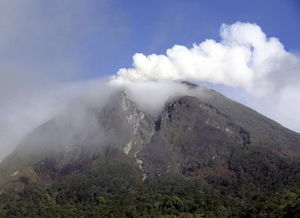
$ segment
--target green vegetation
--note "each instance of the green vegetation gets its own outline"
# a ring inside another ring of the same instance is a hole
[[[177,174],[167,174],[147,178],[143,183],[141,179],[141,173],[133,163],[134,159],[127,159],[119,153],[113,153],[106,157],[95,160],[69,173],[62,175],[48,183],[42,181],[27,182],[22,190],[5,192],[0,195],[0,217],[129,217],[300,217],[300,189],[298,185],[288,186],[281,185],[276,191],[264,190],[258,185],[249,182],[250,178],[238,182],[234,176],[208,176],[204,182],[198,178],[187,177]],[[20,184],[25,181],[20,179]]]
[[[168,177],[147,182],[134,187],[122,179],[116,179],[110,183],[107,183],[101,179],[90,178],[85,175],[75,175],[69,177],[61,182],[46,186],[39,184],[33,184],[29,185],[18,194],[18,199],[9,199],[8,195],[1,195],[0,202],[0,216],[3,217],[299,217],[300,213],[300,188],[281,188],[280,191],[272,192],[260,192],[256,190],[249,190],[241,195],[222,194],[216,190],[209,189],[195,181],[188,181],[182,178]],[[120,189],[115,189],[115,184],[119,184]],[[94,185],[98,182],[98,186]]]
[[[300,217],[300,135],[291,131],[245,107],[229,100],[218,94],[210,93],[210,98],[200,100],[193,97],[185,96],[168,103],[156,120],[144,113],[143,120],[134,120],[140,124],[132,128],[125,117],[137,118],[137,110],[133,102],[127,102],[130,108],[124,112],[117,104],[106,110],[104,114],[97,115],[97,119],[108,129],[107,134],[113,132],[119,133],[111,141],[94,143],[99,131],[93,131],[78,145],[76,139],[72,145],[51,151],[54,136],[49,139],[49,146],[44,146],[45,137],[54,132],[58,138],[64,138],[65,126],[48,126],[31,134],[32,140],[36,142],[35,138],[41,139],[36,144],[26,143],[0,164],[0,217],[164,217],[192,217]],[[132,150],[126,155],[123,147],[132,139]]]

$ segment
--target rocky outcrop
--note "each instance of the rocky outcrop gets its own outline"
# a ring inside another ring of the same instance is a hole
[[[22,142],[20,147],[0,165],[1,180],[3,185],[12,180],[6,179],[16,176],[26,168],[34,171],[34,181],[51,183],[81,170],[91,169],[95,171],[97,164],[111,164],[110,159],[131,165],[134,172],[138,169],[141,182],[147,182],[148,178],[162,177],[166,175],[178,175],[188,178],[198,178],[210,184],[214,185],[212,181],[229,177],[232,185],[246,183],[262,188],[271,188],[279,184],[294,183],[299,181],[300,145],[300,136],[252,110],[242,105],[228,99],[217,92],[188,83],[182,83],[192,89],[190,96],[179,96],[168,101],[160,114],[156,117],[142,110],[138,106],[131,98],[126,90],[122,90],[113,94],[106,106],[101,108],[93,107],[80,108],[80,112],[85,115],[74,123],[75,112],[63,119],[57,118],[48,122],[35,130]],[[75,130],[70,134],[69,128]],[[28,181],[32,180],[29,173]],[[272,182],[275,177],[277,182]]]

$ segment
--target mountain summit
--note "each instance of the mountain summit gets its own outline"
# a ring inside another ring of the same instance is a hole
[[[84,217],[225,217],[242,217],[287,216],[299,214],[300,198],[300,135],[284,127],[249,108],[231,100],[217,92],[188,82],[181,82],[180,86],[187,90],[184,94],[170,97],[158,114],[151,113],[143,108],[134,99],[126,88],[118,89],[112,93],[108,101],[103,106],[91,105],[80,101],[73,105],[69,110],[35,129],[22,141],[15,151],[0,164],[0,215],[9,217],[18,216],[43,217],[50,213],[55,217],[79,216]]]

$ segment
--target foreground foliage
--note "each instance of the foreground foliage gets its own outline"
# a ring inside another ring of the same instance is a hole
[[[37,183],[27,184],[23,190],[17,193],[11,192],[0,195],[0,217],[300,217],[300,188],[290,187],[282,187],[276,191],[268,191],[264,192],[249,186],[243,190],[230,188],[226,191],[212,188],[194,179],[188,180],[182,177],[173,175],[148,179],[142,184],[138,173],[134,173],[134,169],[118,166],[121,168],[115,167],[113,172],[108,168],[99,173],[95,174],[91,171],[87,173],[78,172],[48,185]]]

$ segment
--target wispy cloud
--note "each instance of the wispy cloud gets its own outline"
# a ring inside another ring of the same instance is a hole
[[[119,39],[127,35],[126,22],[121,12],[112,7],[112,3],[106,0],[94,1],[81,1],[77,0],[67,1],[54,0],[48,1],[31,0],[27,1],[15,1],[5,0],[0,2],[0,124],[0,159],[13,149],[20,139],[33,128],[53,116],[73,94],[60,86],[59,84],[85,77],[85,73],[90,69],[85,66],[91,54],[97,49],[97,59],[100,64],[106,61],[105,57],[118,43]],[[69,87],[69,83],[63,86]]]
[[[121,43],[123,38],[127,33],[127,26],[120,22],[122,15],[116,9],[112,9],[109,1],[52,1],[44,1],[33,0],[24,2],[0,1],[0,107],[0,159],[7,155],[30,130],[58,114],[74,97],[79,96],[83,89],[100,85],[97,81],[91,86],[84,83],[66,83],[84,75],[85,70],[86,58],[90,58],[89,50],[94,45],[103,50],[99,55],[99,62],[106,62],[105,56]],[[257,24],[239,23],[231,25],[223,25],[220,30],[222,41],[209,40],[196,44],[192,48],[176,45],[172,48],[168,49],[165,55],[154,55],[134,54],[133,59],[133,67],[128,69],[120,69],[113,78],[114,82],[168,80],[187,79],[230,87],[235,90],[244,90],[247,96],[243,103],[253,105],[265,114],[274,118],[289,127],[300,131],[300,117],[296,115],[300,109],[297,93],[300,93],[299,56],[285,50],[283,44],[276,38],[268,37]],[[140,95],[135,96],[145,107],[154,111],[157,105],[162,105],[169,95],[177,91],[172,87],[163,87],[165,83],[157,85],[140,83],[132,86],[133,95],[142,89],[154,97],[144,100]],[[98,95],[101,89],[92,89]],[[100,36],[96,41],[91,36]],[[236,97],[234,90],[232,97]]]

